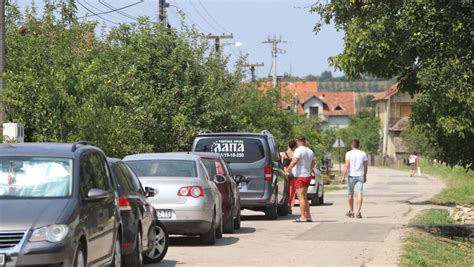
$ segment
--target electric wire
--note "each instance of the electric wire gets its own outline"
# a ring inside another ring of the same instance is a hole
[[[136,21],[137,19],[137,18],[131,15],[124,12],[112,5],[108,3],[104,0],[98,0],[98,2],[112,11],[116,12],[121,15],[128,18]]]
[[[94,12],[89,8],[82,3],[78,0],[77,3],[82,7],[92,14],[93,16],[97,16],[97,17],[102,19],[103,20],[113,24],[120,24],[116,22],[103,17],[102,15],[101,17],[101,15]]]
[[[198,0],[199,5],[201,6],[204,11],[213,22],[225,32],[231,32],[229,31],[225,28],[214,18],[203,4],[201,1],[202,0]]]
[[[194,2],[190,1],[189,2],[198,15],[203,19],[205,23],[209,25],[211,28],[217,32],[219,32],[221,31],[212,24],[210,23],[209,22],[201,13],[193,3]]]
[[[107,11],[99,11],[101,12],[96,14],[98,15],[103,15],[108,14],[126,9],[144,2],[144,0],[140,0],[140,1],[127,5],[122,7]],[[84,0],[84,2],[98,10],[101,10],[96,7]],[[93,16],[91,15],[86,15],[86,16],[79,17],[82,18]]]

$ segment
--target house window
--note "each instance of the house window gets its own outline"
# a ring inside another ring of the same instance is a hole
[[[315,106],[317,107],[311,107],[309,108],[309,112],[310,116],[317,116],[319,113],[319,107]]]
[[[334,110],[343,110],[343,107],[339,104],[335,106],[337,107],[334,108]]]

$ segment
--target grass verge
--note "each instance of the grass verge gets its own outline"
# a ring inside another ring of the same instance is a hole
[[[452,239],[439,236],[416,229],[411,229],[405,240],[404,252],[401,259],[401,266],[474,266],[474,245],[467,240],[460,238]],[[421,165],[421,173],[426,173],[437,177],[445,182],[446,186],[444,190],[432,199],[433,203],[442,205],[451,204],[470,204],[474,203],[474,171],[467,172],[463,169],[458,167],[451,168],[440,164],[432,164],[422,160]],[[411,221],[412,224],[454,224],[458,223],[448,217],[448,213],[446,209],[429,209],[422,212]],[[401,165],[396,167],[396,169],[402,169]],[[407,168],[402,168],[408,171]]]

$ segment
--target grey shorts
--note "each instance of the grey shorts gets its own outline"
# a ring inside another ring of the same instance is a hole
[[[364,178],[363,176],[349,176],[348,179],[348,193],[352,194],[355,190],[356,193],[361,193],[363,192]]]

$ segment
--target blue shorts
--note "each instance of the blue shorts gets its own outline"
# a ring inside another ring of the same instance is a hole
[[[363,176],[349,176],[348,179],[348,193],[352,194],[355,190],[356,193],[361,193],[363,192],[364,178]]]

